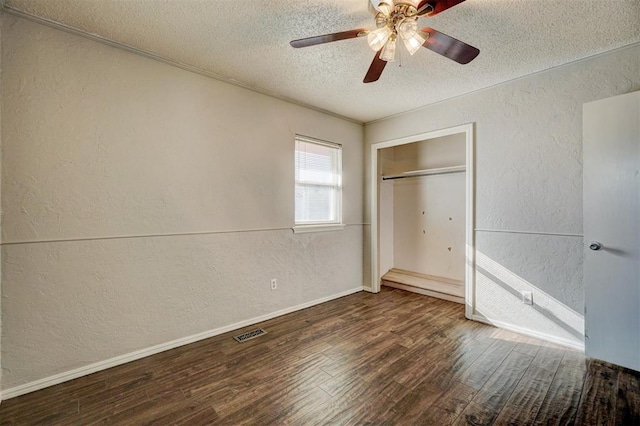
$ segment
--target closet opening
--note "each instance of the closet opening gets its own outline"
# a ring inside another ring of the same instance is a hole
[[[382,285],[401,289],[464,304],[466,317],[470,318],[473,311],[474,245],[474,169],[473,124],[469,124],[371,145],[372,185],[372,275],[371,292],[379,292]]]

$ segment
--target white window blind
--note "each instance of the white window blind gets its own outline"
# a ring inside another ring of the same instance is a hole
[[[295,224],[302,225],[336,224],[341,222],[342,173],[341,166],[341,146],[304,137],[296,136],[295,147]]]

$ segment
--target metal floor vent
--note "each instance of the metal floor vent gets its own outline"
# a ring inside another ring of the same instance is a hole
[[[237,342],[241,343],[248,340],[258,337],[267,333],[264,329],[260,328],[259,329],[253,330],[234,337],[233,337]]]

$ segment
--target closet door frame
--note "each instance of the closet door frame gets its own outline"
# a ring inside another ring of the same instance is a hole
[[[466,260],[465,267],[465,316],[471,320],[475,309],[475,234],[474,230],[475,222],[475,139],[474,124],[470,123],[453,127],[404,137],[378,143],[371,145],[371,220],[371,281],[370,288],[364,289],[376,293],[380,292],[382,274],[379,268],[379,235],[380,231],[379,220],[380,209],[379,202],[379,190],[381,179],[381,175],[378,169],[378,150],[456,134],[464,134],[466,142],[466,185],[465,203],[466,207],[465,222],[465,241],[466,245],[465,256]]]

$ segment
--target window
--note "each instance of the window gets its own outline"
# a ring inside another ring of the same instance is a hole
[[[335,225],[341,224],[342,179],[341,154],[342,149],[340,145],[321,141],[296,135],[295,146],[295,226],[304,226]]]

